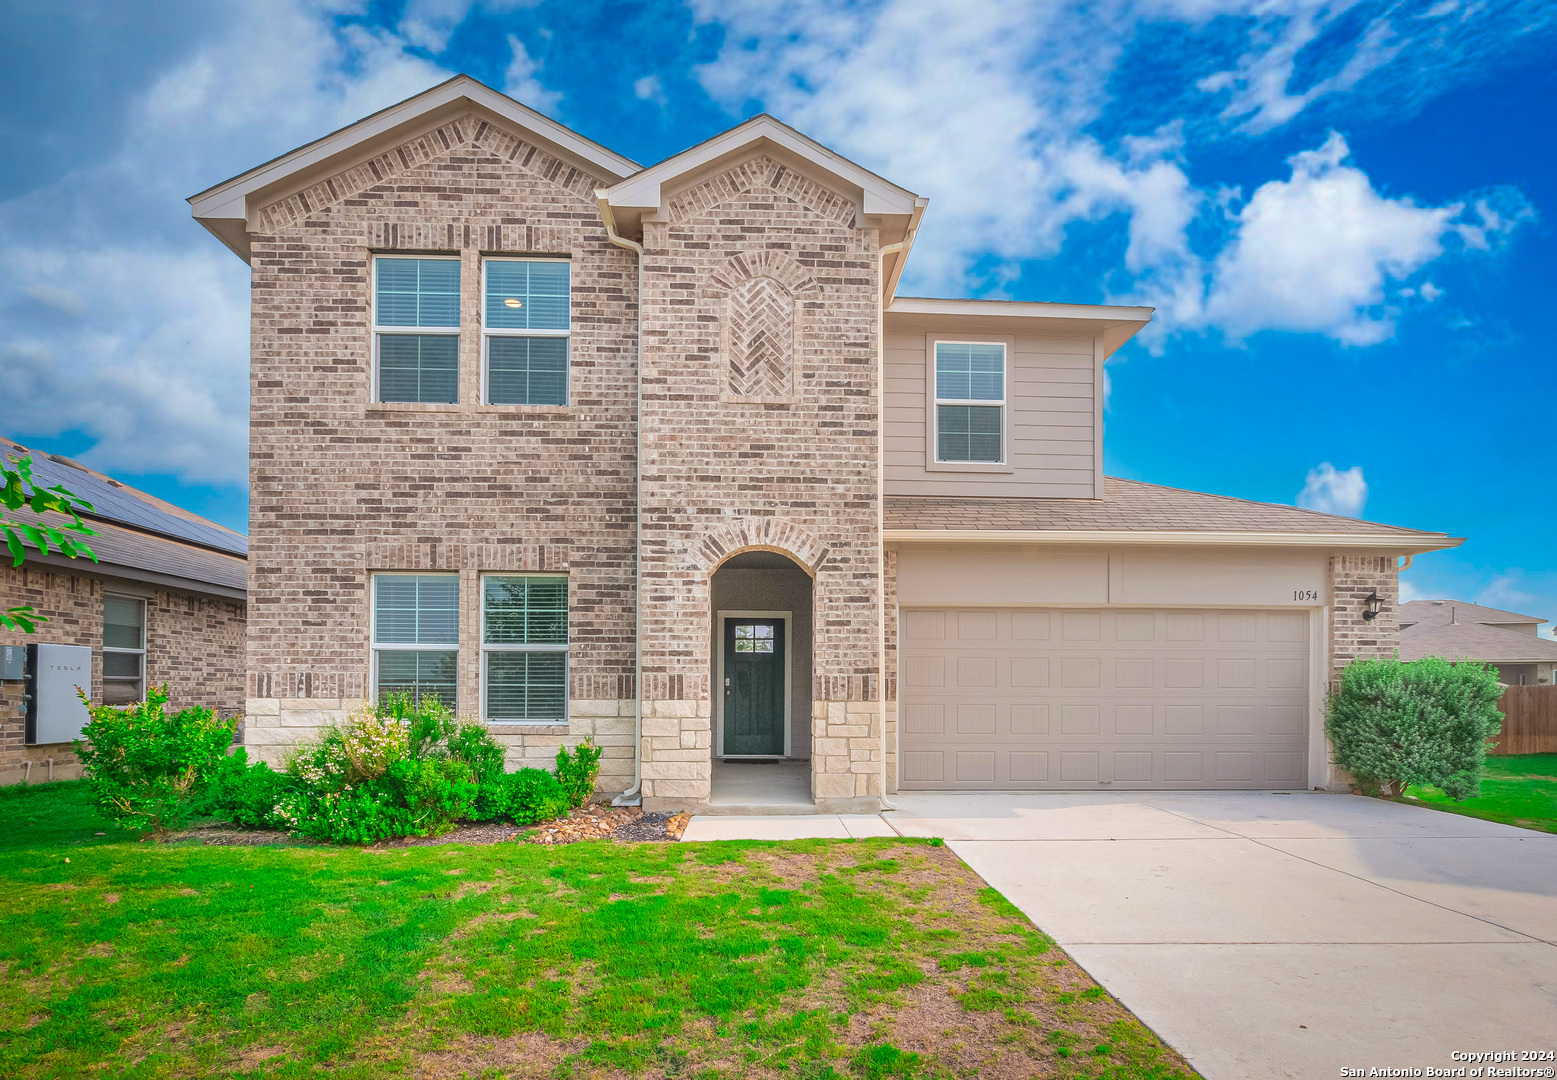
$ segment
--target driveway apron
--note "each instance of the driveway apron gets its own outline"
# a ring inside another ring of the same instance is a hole
[[[921,794],[895,796],[898,809],[882,816],[904,836],[939,836],[1207,1078],[1343,1076],[1342,1070],[1457,1068],[1456,1052],[1557,1050],[1557,836],[1356,796],[1321,793]]]

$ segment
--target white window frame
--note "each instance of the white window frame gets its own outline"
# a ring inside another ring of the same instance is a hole
[[[107,645],[105,640],[101,650],[105,656],[109,653],[135,655],[139,657],[139,695],[134,702],[124,703],[126,705],[145,701],[148,681],[147,662],[147,639],[149,631],[149,610],[146,598],[114,593],[105,593],[103,599],[132,602],[140,605],[141,616],[140,623],[140,648],[134,649]],[[107,674],[106,658],[103,667],[103,680],[105,684],[111,681],[117,684],[122,684],[130,680],[119,678],[110,678]]]
[[[493,572],[479,574],[480,605],[479,646],[481,651],[480,674],[480,715],[483,723],[490,724],[564,727],[568,724],[571,711],[571,684],[572,582],[569,575],[549,572]],[[568,640],[563,644],[487,644],[485,631],[486,627],[485,581],[489,578],[561,578],[566,583],[567,599]],[[493,652],[560,652],[564,654],[564,693],[563,716],[556,719],[510,719],[490,717],[488,713],[488,655]]]
[[[927,466],[935,471],[1011,472],[1009,442],[1009,410],[1012,341],[998,338],[939,338],[932,336],[928,340],[928,373],[927,398],[929,402],[927,460]],[[938,349],[940,344],[957,345],[998,345],[1002,351],[1002,397],[998,399],[962,399],[940,398],[938,391]],[[940,405],[998,407],[1000,411],[1000,458],[993,461],[946,460],[939,457],[939,409]]]
[[[371,398],[375,404],[446,404],[442,403],[386,403],[382,401],[380,382],[380,340],[383,335],[416,336],[447,335],[458,339],[463,326],[436,327],[380,326],[377,319],[377,272],[380,260],[398,259],[402,260],[462,262],[460,256],[443,254],[375,254],[371,254],[370,296],[372,347]],[[457,359],[455,404],[459,403],[461,378]],[[463,324],[464,298],[463,266],[461,266],[461,297],[459,307]]]
[[[572,309],[572,262],[570,258],[551,256],[504,256],[482,257],[480,306],[481,320],[481,401],[483,405],[491,405],[489,385],[489,342],[492,337],[562,338],[567,341],[567,362],[564,373],[564,401],[560,404],[523,405],[507,404],[500,407],[523,408],[563,408],[571,405],[571,373],[573,357],[571,343]],[[544,330],[489,328],[486,321],[487,309],[488,266],[494,262],[540,262],[565,264],[568,268],[568,328],[561,330]]]
[[[368,615],[370,654],[369,690],[371,700],[376,704],[378,700],[378,675],[379,655],[381,651],[404,651],[455,652],[455,703],[443,703],[453,712],[458,712],[460,633],[456,629],[456,642],[452,644],[431,644],[381,643],[377,641],[377,585],[380,578],[404,576],[461,578],[458,572],[417,570],[413,571],[374,571],[370,573],[369,608]]]

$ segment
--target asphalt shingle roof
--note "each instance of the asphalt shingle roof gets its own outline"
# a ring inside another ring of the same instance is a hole
[[[1539,624],[1548,621],[1538,616],[1526,615],[1456,600],[1417,600],[1402,604],[1400,610],[1400,620],[1403,626],[1407,624],[1454,620],[1460,623],[1471,623],[1505,625],[1515,623],[1528,623]]]
[[[1487,624],[1443,621],[1417,624],[1401,630],[1400,657],[1404,660],[1413,660],[1428,656],[1439,656],[1452,660],[1462,659],[1504,663],[1557,661],[1557,642],[1518,631]]]
[[[1194,531],[1388,535],[1408,539],[1434,539],[1445,534],[1406,529],[1279,504],[1271,504],[1156,485],[1106,476],[1103,499],[1001,498],[887,495],[884,504],[885,529],[894,530],[959,530]]]

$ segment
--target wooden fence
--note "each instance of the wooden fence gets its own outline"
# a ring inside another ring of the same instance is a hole
[[[1557,685],[1507,686],[1498,704],[1499,710],[1504,714],[1502,731],[1489,753],[1499,755],[1557,753]]]

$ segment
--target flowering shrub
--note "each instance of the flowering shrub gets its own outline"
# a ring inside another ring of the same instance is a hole
[[[93,706],[84,693],[80,695],[91,716],[74,748],[84,767],[100,812],[124,828],[149,829],[158,834],[184,823],[196,810],[196,802],[231,743],[236,722],[218,718],[210,708],[192,707],[169,716],[164,707],[169,694],[166,686],[150,687],[145,701],[127,706]]]
[[[393,837],[436,834],[465,819],[484,821],[508,818],[522,825],[562,816],[589,797],[598,774],[600,750],[587,741],[574,752],[558,751],[558,774],[527,768],[511,774],[504,771],[505,750],[481,723],[459,720],[433,698],[415,704],[403,695],[388,695],[375,707],[363,706],[338,724],[325,727],[316,740],[294,750],[281,774],[261,763],[250,765],[242,749],[221,765],[209,801],[214,811],[242,825],[281,828],[330,842],[366,844]]]

